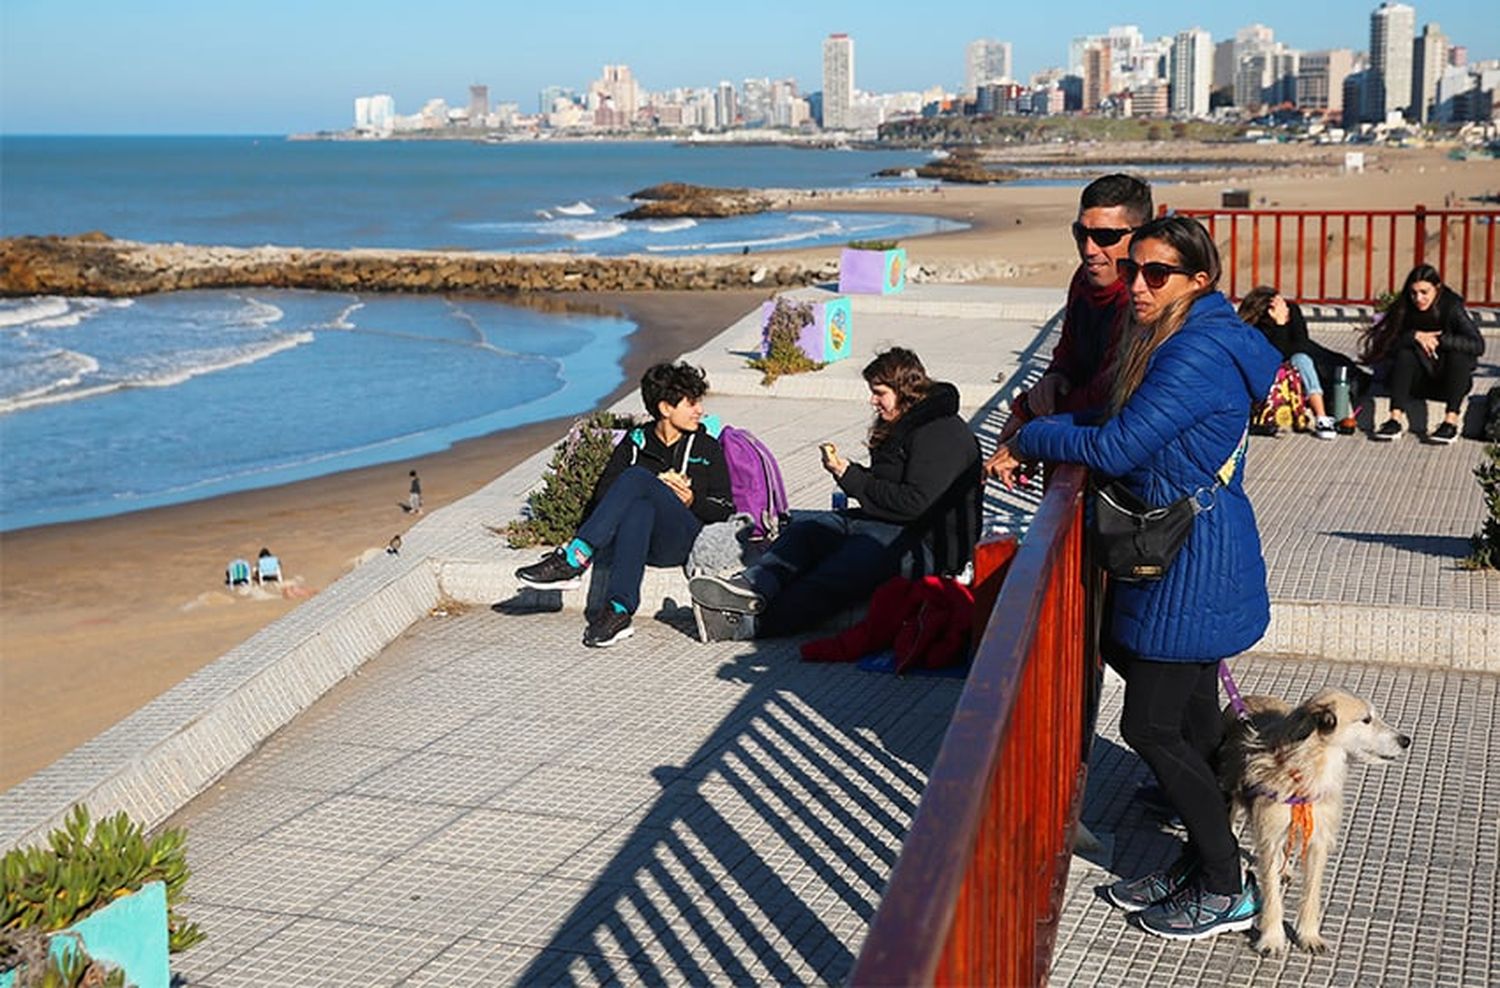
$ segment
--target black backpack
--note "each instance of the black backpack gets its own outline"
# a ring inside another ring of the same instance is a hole
[[[1489,442],[1500,442],[1500,384],[1489,389],[1486,395],[1484,413],[1483,437]]]

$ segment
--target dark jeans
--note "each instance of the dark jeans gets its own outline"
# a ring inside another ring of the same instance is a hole
[[[1457,414],[1471,388],[1474,368],[1474,359],[1462,354],[1446,353],[1440,349],[1436,361],[1428,360],[1411,347],[1404,347],[1395,353],[1389,375],[1392,408],[1408,414],[1414,393],[1444,401],[1448,412]]]
[[[1126,688],[1121,726],[1122,738],[1148,763],[1164,793],[1183,820],[1189,836],[1189,846],[1203,865],[1203,885],[1212,892],[1234,893],[1242,889],[1238,845],[1229,825],[1227,808],[1211,761],[1222,739],[1223,729],[1218,699],[1217,662],[1175,662],[1127,656],[1112,662],[1125,674]]]
[[[640,586],[646,565],[667,566],[684,564],[703,524],[664,483],[645,467],[633,466],[624,471],[615,481],[576,534],[596,552],[595,560],[607,564],[607,599],[621,604],[633,614],[640,605]]]
[[[757,635],[772,637],[791,634],[811,628],[849,605],[868,598],[879,585],[900,572],[905,528],[900,524],[875,520],[856,512],[840,511],[795,512],[794,521],[743,576],[769,603],[758,619]]]

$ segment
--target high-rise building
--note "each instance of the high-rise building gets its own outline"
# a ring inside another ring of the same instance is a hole
[[[1088,113],[1095,112],[1111,93],[1111,74],[1112,50],[1107,40],[1086,47],[1083,53],[1083,112]]]
[[[1353,70],[1354,54],[1350,49],[1333,49],[1304,53],[1301,59],[1296,79],[1296,105],[1304,111],[1338,118],[1342,116],[1344,104],[1343,100],[1344,82]]]
[[[1213,66],[1213,45],[1210,33],[1197,27],[1176,33],[1171,56],[1171,91],[1170,98],[1171,114],[1178,116],[1204,117],[1208,115]]]
[[[1003,42],[990,39],[979,39],[969,43],[966,49],[965,70],[965,95],[974,99],[979,87],[986,84],[1012,81],[1012,46],[1010,42]]]
[[[1370,15],[1370,73],[1365,88],[1365,120],[1383,123],[1391,113],[1399,112],[1410,116],[1412,85],[1412,58],[1415,24],[1415,11],[1410,5],[1386,1]]]
[[[1437,93],[1437,84],[1448,61],[1448,42],[1437,23],[1429,23],[1424,26],[1422,35],[1414,39],[1413,50],[1411,107],[1409,115],[1415,120],[1422,122],[1430,120]]]
[[[590,109],[596,110],[603,106],[609,110],[610,125],[615,127],[628,126],[634,119],[640,103],[640,89],[628,66],[623,65],[604,65],[600,79],[594,81],[590,86],[589,101]]]
[[[354,126],[357,131],[366,131],[370,129],[370,97],[357,97],[354,102]]]
[[[828,36],[823,43],[822,78],[822,122],[825,129],[843,130],[852,128],[852,111],[855,85],[854,46],[853,39],[843,33],[836,33]]]
[[[474,84],[469,87],[469,101],[467,113],[470,126],[475,127],[482,127],[486,125],[489,109],[488,86],[480,84]]]
[[[729,80],[722,80],[714,92],[714,99],[716,106],[716,114],[720,127],[724,129],[731,129],[739,122],[740,114],[739,103],[734,85]]]

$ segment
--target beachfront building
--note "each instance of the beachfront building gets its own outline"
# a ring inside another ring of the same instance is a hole
[[[628,128],[634,121],[641,105],[640,88],[627,65],[603,65],[601,77],[589,85],[587,108],[593,112],[596,126],[612,129]]]
[[[354,128],[357,133],[370,136],[389,136],[395,126],[396,116],[394,98],[388,94],[378,94],[371,96],[355,98],[355,115]]]
[[[1414,40],[1413,49],[1411,109],[1412,118],[1421,122],[1430,121],[1437,94],[1438,80],[1447,64],[1448,56],[1448,42],[1437,23],[1429,23],[1424,26],[1422,35]]]
[[[1012,44],[991,39],[979,39],[969,43],[966,49],[965,68],[965,96],[972,100],[977,99],[980,86],[1008,82],[1012,80]]]
[[[854,101],[854,44],[852,38],[843,33],[835,33],[828,36],[823,43],[822,56],[822,126],[826,129],[842,130],[851,129],[853,125],[852,112]]]
[[[1410,115],[1412,84],[1412,62],[1415,22],[1415,9],[1404,3],[1383,2],[1370,16],[1370,69],[1364,90],[1364,120],[1376,123],[1388,122],[1393,114]]]
[[[1107,39],[1088,46],[1083,53],[1083,103],[1082,108],[1085,113],[1095,113],[1107,100],[1111,92],[1111,74],[1112,50]]]
[[[1344,104],[1344,82],[1354,70],[1355,58],[1354,52],[1348,49],[1330,49],[1304,53],[1300,61],[1296,79],[1296,105],[1305,112],[1335,119],[1342,118]]]
[[[1172,116],[1205,117],[1209,114],[1209,100],[1211,89],[1214,50],[1210,33],[1197,27],[1177,33],[1172,47],[1170,84],[1170,108]]]
[[[1156,80],[1133,88],[1130,92],[1130,107],[1128,115],[1136,117],[1157,118],[1168,117],[1170,110],[1170,86],[1165,80]]]
[[[467,110],[468,123],[472,127],[485,127],[489,125],[489,95],[487,85],[479,84],[469,86],[469,102]]]

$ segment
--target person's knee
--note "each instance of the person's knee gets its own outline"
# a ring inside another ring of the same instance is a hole
[[[1180,728],[1155,722],[1143,712],[1127,708],[1122,715],[1120,726],[1121,737],[1132,749],[1141,754],[1167,747],[1174,741],[1181,741]]]

